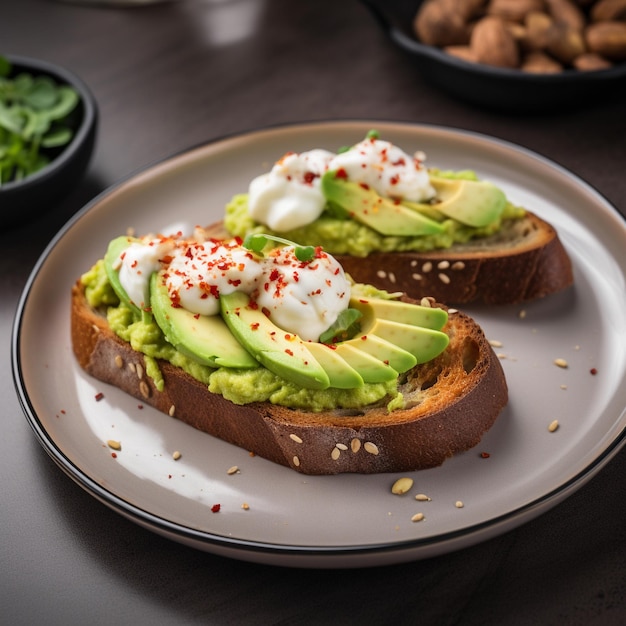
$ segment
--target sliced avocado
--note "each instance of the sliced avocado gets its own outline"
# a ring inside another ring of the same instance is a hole
[[[350,342],[336,343],[335,352],[361,375],[362,379],[367,383],[380,383],[394,380],[398,377],[398,372],[385,362],[355,347]]]
[[[353,347],[375,358],[399,372],[406,372],[417,364],[417,359],[414,355],[400,347],[371,333],[366,335],[362,335],[349,340],[344,343]]]
[[[180,307],[174,307],[168,293],[167,287],[160,273],[154,272],[150,278],[150,304],[155,318],[166,338],[177,350],[200,363],[213,367],[243,368],[248,369],[258,367],[258,363],[236,339],[219,315],[213,316],[196,315]]]
[[[435,209],[446,216],[471,227],[484,227],[499,218],[506,204],[506,196],[498,187],[486,181],[442,178],[431,176],[430,181],[436,192],[436,202],[432,204],[424,204],[408,202],[403,202],[404,205],[417,211]]]
[[[443,232],[444,228],[441,224],[413,210],[380,195],[374,190],[370,188],[337,176],[337,171],[328,171],[321,178],[321,190],[328,201],[340,206],[348,212],[352,218],[366,225],[384,235],[392,235],[409,236],[437,234]]]
[[[237,339],[262,365],[284,379],[310,389],[324,389],[330,386],[330,380],[328,375],[300,338],[292,333],[288,333],[277,326],[260,310],[250,305],[250,298],[246,293],[234,292],[220,297],[221,314],[228,327]]]
[[[306,346],[326,372],[329,378],[331,387],[346,389],[350,389],[362,387],[364,383],[362,376],[341,357],[334,348],[321,343],[311,342],[307,342]]]
[[[120,255],[133,243],[139,240],[129,236],[119,236],[111,241],[108,246],[104,259],[104,265],[107,276],[112,287],[118,298],[138,314],[140,314],[140,309],[130,301],[129,297],[121,283],[119,277],[119,269],[117,265]]]
[[[368,330],[368,334],[377,336],[403,348],[415,356],[418,364],[428,362],[440,354],[447,346],[449,342],[448,335],[440,331],[401,323],[377,318],[374,325]]]
[[[376,298],[352,298],[349,306],[360,311],[365,319],[362,323],[362,327],[367,327],[374,318],[379,318],[415,326],[419,326],[436,330],[441,330],[447,321],[448,315],[446,311],[440,308],[417,305],[395,300],[388,300]]]

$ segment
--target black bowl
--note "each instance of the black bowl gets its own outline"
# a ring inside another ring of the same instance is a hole
[[[59,200],[79,182],[85,173],[94,149],[98,114],[96,101],[86,84],[77,76],[63,67],[39,60],[18,56],[4,55],[12,65],[12,76],[25,71],[33,75],[44,75],[53,78],[57,83],[72,86],[79,94],[79,103],[70,116],[68,121],[74,132],[72,140],[55,154],[49,164],[35,173],[19,181],[5,183],[0,186],[0,226],[7,226],[23,222],[47,211],[53,202]]]
[[[465,61],[449,54],[438,48],[420,43],[414,34],[413,21],[421,4],[422,0],[360,0],[371,12],[391,41],[412,57],[425,79],[459,99],[486,108],[511,112],[533,112],[570,109],[600,102],[604,98],[618,98],[626,96],[626,62],[607,69],[585,72],[569,69],[557,74],[535,74]]]

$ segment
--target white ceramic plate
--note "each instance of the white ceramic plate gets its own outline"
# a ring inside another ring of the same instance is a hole
[[[430,126],[360,121],[320,123],[274,128],[225,139],[197,148],[145,170],[98,197],[62,230],[43,254],[27,284],[17,314],[13,340],[13,363],[16,386],[27,417],[42,445],[63,470],[99,500],[144,527],[191,546],[230,557],[272,564],[311,567],[357,567],[395,563],[437,555],[484,540],[533,518],[578,489],[614,455],[626,438],[626,226],[620,215],[592,188],[554,163],[516,146],[477,134]],[[425,150],[429,165],[455,169],[471,168],[501,186],[512,200],[541,214],[556,226],[575,267],[575,289],[525,306],[493,309],[473,307],[467,309],[481,324],[489,338],[502,342],[502,359],[510,389],[510,404],[478,447],[431,470],[414,473],[415,487],[405,496],[391,495],[390,486],[399,475],[306,477],[204,434],[149,408],[139,408],[137,400],[84,375],[74,362],[69,339],[69,295],[72,284],[104,251],[109,240],[132,227],[139,233],[158,231],[173,223],[204,224],[220,218],[225,203],[285,152],[321,147],[332,149],[359,141],[371,127],[409,152]],[[111,438],[123,442],[115,459],[105,442]],[[567,359],[567,370],[554,365],[555,358]],[[413,498],[420,491],[432,499],[422,503]],[[555,433],[547,429],[555,418],[561,425]],[[426,518],[419,523],[410,519],[420,511]],[[177,462],[171,456],[176,449],[183,454]],[[227,473],[236,464],[240,473]]]

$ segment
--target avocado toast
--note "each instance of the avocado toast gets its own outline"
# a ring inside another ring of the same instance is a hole
[[[439,465],[449,456],[475,446],[507,403],[507,388],[500,363],[478,325],[470,317],[439,305],[430,297],[417,301],[352,282],[337,262],[320,248],[276,244],[271,236],[255,236],[245,240],[214,240],[198,232],[192,240],[178,237],[118,238],[112,241],[106,254],[73,287],[71,325],[73,349],[81,368],[92,375],[197,428],[271,460],[307,474],[366,473],[422,469]]]
[[[571,261],[554,228],[539,216],[513,204],[496,185],[479,179],[473,171],[446,171],[425,168],[422,154],[408,155],[396,146],[381,140],[373,130],[362,142],[334,153],[317,149],[299,154],[288,153],[276,162],[271,171],[253,179],[247,193],[236,194],[227,205],[224,221],[212,226],[211,232],[217,236],[242,236],[256,232],[272,232],[304,245],[317,243],[333,254],[356,281],[370,283],[387,290],[399,290],[419,299],[424,293],[449,304],[483,301],[489,304],[513,304],[543,297],[565,289],[573,283]]]

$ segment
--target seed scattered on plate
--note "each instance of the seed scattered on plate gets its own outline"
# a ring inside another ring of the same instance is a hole
[[[115,450],[120,451],[121,449],[121,442],[114,440],[108,440],[107,443],[108,447]]]
[[[173,452],[172,457],[175,460],[179,460],[182,456],[179,450]]]
[[[422,513],[416,513],[411,517],[411,521],[414,522],[419,522],[424,520],[425,518],[424,514]]]
[[[249,504],[245,502],[243,504],[242,502],[241,508],[244,510],[249,510],[250,508]]]
[[[402,477],[395,481],[391,489],[392,493],[397,495],[401,495],[406,493],[412,488],[413,484],[413,479],[406,477]]]
[[[498,348],[503,346],[503,344],[501,341],[497,340],[489,340],[489,344],[493,347],[498,347]]]
[[[549,424],[548,428],[549,432],[554,432],[559,428],[559,424],[558,420],[555,419]]]
[[[559,367],[564,369],[568,368],[568,364],[566,360],[562,358],[558,358],[554,360],[554,364]]]
[[[415,500],[420,501],[430,501],[432,500],[428,495],[420,493],[415,496]]]
[[[455,502],[455,507],[458,508],[462,508],[464,507],[464,503],[460,500]]]
[[[231,467],[227,470],[227,474],[229,475],[232,475],[237,473],[241,473],[237,465]]]

